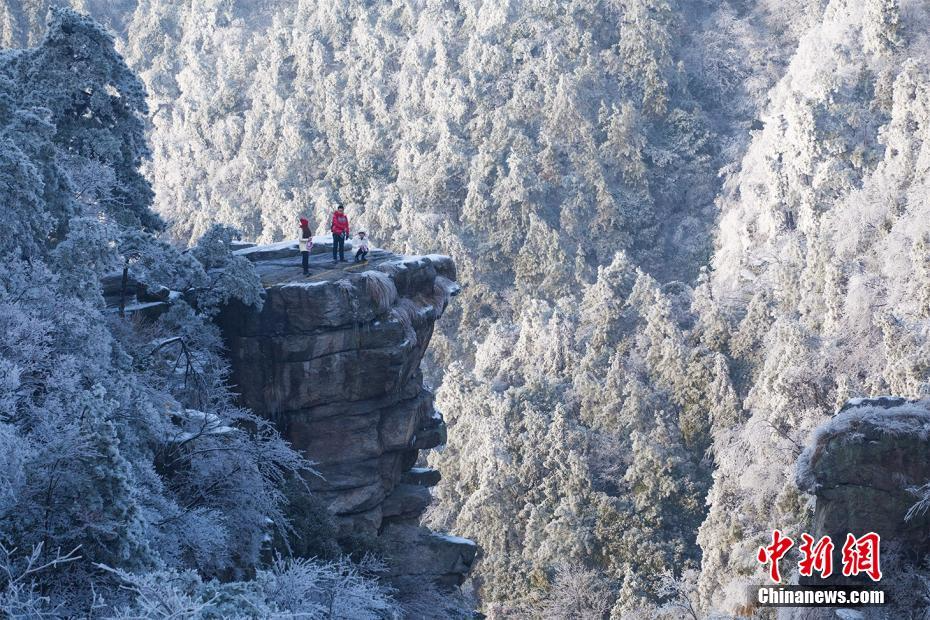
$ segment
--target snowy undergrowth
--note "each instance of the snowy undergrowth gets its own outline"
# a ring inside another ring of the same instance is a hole
[[[90,19],[68,10],[53,10],[45,37],[36,48],[0,51],[0,197],[6,209],[0,224],[0,333],[0,554],[0,616],[15,618],[54,617],[257,617],[393,617],[403,613],[374,563],[343,560],[334,540],[308,541],[316,532],[302,531],[308,521],[325,529],[327,514],[318,506],[305,505],[301,523],[292,519],[303,476],[314,476],[312,465],[285,442],[271,423],[234,404],[221,337],[211,317],[230,299],[260,308],[263,289],[248,259],[233,254],[234,229],[212,226],[190,250],[181,250],[159,239],[164,222],[150,210],[152,191],[138,167],[148,154],[144,132],[145,90],[113,48],[113,38]],[[138,319],[104,307],[100,278],[114,271],[155,291],[169,290],[170,308],[156,319]],[[297,558],[293,553],[297,541],[308,550],[325,549],[333,558]]]

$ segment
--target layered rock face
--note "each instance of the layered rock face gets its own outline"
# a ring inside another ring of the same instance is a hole
[[[417,524],[430,501],[429,487],[438,483],[440,472],[414,467],[420,451],[445,443],[445,424],[433,407],[433,395],[424,386],[419,365],[432,335],[434,324],[457,291],[454,262],[447,256],[400,257],[374,249],[366,265],[333,266],[318,243],[308,278],[302,275],[295,243],[241,249],[255,264],[266,288],[265,307],[259,312],[232,305],[218,319],[229,349],[234,383],[244,405],[274,421],[285,437],[314,461],[321,476],[308,479],[312,492],[329,506],[343,532],[381,535],[390,556],[393,577],[428,577],[444,583],[459,583],[475,558],[476,547],[472,541],[436,534]]]
[[[883,551],[895,551],[903,562],[918,563],[930,552],[930,512],[911,511],[919,499],[918,489],[930,482],[930,402],[884,398],[850,400],[830,422],[817,430],[812,444],[798,460],[798,481],[799,488],[817,496],[812,536],[830,535],[834,543],[834,567],[842,566],[841,549],[849,532],[858,537],[870,532],[879,533]],[[852,581],[837,571],[829,582]]]

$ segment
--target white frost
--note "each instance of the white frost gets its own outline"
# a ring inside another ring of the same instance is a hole
[[[820,447],[832,438],[844,434],[844,441],[850,441],[862,436],[857,430],[864,424],[876,427],[886,434],[895,435],[912,433],[923,439],[930,436],[930,401],[905,402],[891,407],[862,403],[869,403],[879,399],[851,399],[847,404],[847,409],[837,414],[828,422],[820,426],[813,432],[809,445],[798,459],[796,467],[796,481],[800,488],[814,491],[817,487],[813,467],[821,454]]]
[[[251,254],[278,250],[297,249],[298,244],[297,240],[288,240],[280,242],[263,245],[258,245],[234,251],[233,254],[241,256],[247,256]],[[314,243],[316,243],[316,238],[314,238]]]
[[[280,285],[280,288],[312,288],[323,287],[331,283],[328,281],[321,281],[303,282],[298,280]]]
[[[451,543],[472,546],[476,546],[476,543],[473,541],[468,539],[447,534],[433,533],[432,535],[436,537]]]

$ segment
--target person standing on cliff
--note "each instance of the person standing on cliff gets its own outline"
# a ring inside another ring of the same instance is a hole
[[[333,263],[342,262],[347,262],[344,256],[344,244],[349,232],[349,221],[344,212],[344,205],[339,205],[333,215],[331,229],[333,236]],[[338,251],[338,261],[337,258],[337,249]]]
[[[367,261],[367,256],[369,252],[368,240],[365,231],[361,231],[357,234],[359,238],[358,243],[358,249],[355,256],[355,263]]]
[[[305,276],[309,274],[309,258],[312,247],[312,233],[309,227],[309,223],[307,219],[302,217],[300,220],[300,227],[299,248],[301,252],[303,273]]]

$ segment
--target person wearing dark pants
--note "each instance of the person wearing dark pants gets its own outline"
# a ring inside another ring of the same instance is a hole
[[[344,256],[344,242],[349,233],[349,222],[347,217],[344,212],[344,205],[339,205],[333,215],[331,229],[333,236],[333,263],[342,262],[347,262]]]
[[[309,258],[312,245],[312,234],[309,228],[309,221],[305,218],[300,218],[300,227],[299,248],[301,253],[303,273],[305,275],[309,275]]]
[[[358,246],[359,246],[355,256],[355,262],[363,262],[367,260],[367,254],[369,253],[368,240],[365,231],[360,231],[358,234],[359,239]]]
[[[345,238],[344,233],[333,233],[333,263],[343,262],[347,262],[344,256],[344,244]]]

